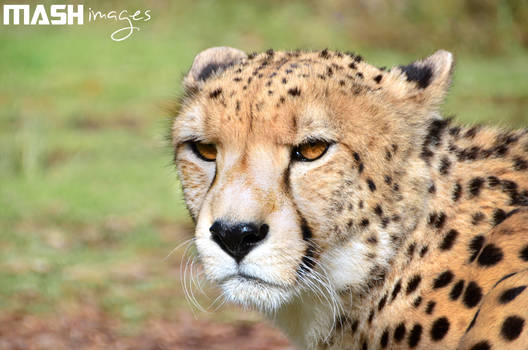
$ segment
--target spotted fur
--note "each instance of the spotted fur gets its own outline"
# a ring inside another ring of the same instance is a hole
[[[257,308],[270,317],[301,349],[522,349],[528,342],[528,132],[482,127],[460,127],[437,112],[449,87],[453,65],[452,54],[442,51],[408,65],[381,70],[367,63],[357,54],[329,51],[268,52],[249,55],[232,48],[212,48],[199,54],[184,81],[186,94],[172,130],[176,161],[188,209],[196,223],[196,247],[208,278],[219,285],[227,299],[244,306]],[[210,226],[220,218],[236,222],[253,222],[269,224],[269,234],[238,264],[211,239]],[[309,163],[291,160],[292,148],[314,138],[332,144],[321,158]],[[189,144],[196,141],[215,144],[218,151],[216,162],[205,162],[194,155]]]

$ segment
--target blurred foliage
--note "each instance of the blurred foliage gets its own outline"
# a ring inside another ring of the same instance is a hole
[[[217,0],[133,1],[90,1],[90,7],[103,10],[152,9],[152,21],[140,23],[141,30],[119,44],[110,40],[110,33],[124,25],[110,21],[67,27],[5,26],[0,29],[0,206],[0,310],[4,313],[34,314],[55,312],[84,305],[94,305],[129,325],[136,325],[156,317],[172,318],[177,310],[191,310],[183,299],[179,273],[182,249],[163,260],[171,249],[190,236],[192,229],[187,217],[171,160],[171,148],[163,138],[169,128],[167,111],[180,92],[179,81],[197,52],[210,46],[229,45],[248,51],[301,48],[328,48],[359,51],[369,62],[379,66],[398,65],[429,54],[439,48],[451,49],[458,59],[452,91],[444,108],[446,114],[457,113],[458,121],[489,123],[512,127],[526,127],[528,102],[527,1],[462,0],[428,1],[409,0],[251,1]],[[213,317],[230,318],[229,311]]]

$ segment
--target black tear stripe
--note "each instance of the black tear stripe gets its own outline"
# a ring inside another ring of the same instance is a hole
[[[300,276],[309,272],[314,268],[316,262],[314,258],[315,252],[315,247],[312,241],[313,234],[305,218],[299,214],[301,222],[301,229],[303,240],[307,243],[307,247],[304,255],[302,258],[301,263],[296,273]]]

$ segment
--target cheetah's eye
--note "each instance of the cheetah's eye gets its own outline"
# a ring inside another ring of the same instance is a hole
[[[217,150],[215,145],[213,144],[197,142],[191,142],[191,148],[196,155],[202,160],[211,162],[216,160]]]
[[[307,142],[295,147],[292,152],[292,158],[296,160],[303,161],[313,161],[318,159],[324,155],[328,149],[331,143],[324,141],[320,140],[311,141]]]

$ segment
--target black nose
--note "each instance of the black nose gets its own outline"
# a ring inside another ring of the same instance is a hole
[[[242,223],[230,224],[220,220],[216,220],[210,228],[210,232],[212,233],[212,239],[228,254],[234,258],[237,263],[238,263],[255,247],[266,237],[269,229],[269,225],[265,224],[258,226],[252,223]]]

